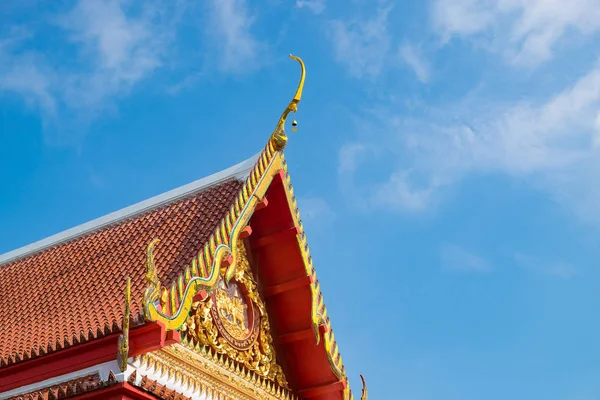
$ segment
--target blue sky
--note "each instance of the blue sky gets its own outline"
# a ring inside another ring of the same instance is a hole
[[[583,400],[600,398],[599,235],[600,211],[600,5],[597,0],[490,0],[370,1],[294,0],[148,1],[7,1],[0,6],[0,252],[8,251],[233,165],[260,150],[294,91],[299,71],[286,54],[299,54],[308,66],[305,92],[297,114],[299,130],[291,135],[286,153],[316,266],[336,333],[355,392],[360,390],[359,372],[366,376],[373,399],[554,399]]]

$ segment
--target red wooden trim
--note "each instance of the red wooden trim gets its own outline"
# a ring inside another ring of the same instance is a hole
[[[244,239],[249,237],[252,233],[252,228],[249,226],[247,226],[240,232],[239,237],[240,239]]]
[[[156,396],[146,392],[137,387],[132,385],[127,382],[121,382],[107,387],[89,392],[73,397],[76,400],[151,400],[156,400]]]
[[[299,296],[300,290],[296,292],[288,292],[284,295],[267,298],[267,308],[271,311],[273,319],[284,318],[288,326],[296,325],[293,332],[280,330],[284,335],[275,338],[277,346],[281,346],[282,363],[290,369],[290,381],[303,382],[294,389],[303,391],[297,394],[308,400],[342,399],[346,383],[341,382],[325,359],[328,353],[323,344],[317,346],[308,341],[302,341],[302,337],[316,339],[314,330],[301,332],[300,328],[312,328],[305,322],[312,319],[311,311],[313,303],[301,304],[308,300],[308,296]],[[285,263],[278,268],[285,268],[284,279],[306,276],[306,266],[300,252],[292,249],[298,249],[298,235],[300,231],[296,226],[293,216],[296,210],[292,209],[286,193],[288,183],[285,170],[280,170],[267,191],[271,203],[267,209],[256,214],[252,218],[250,224],[255,230],[250,240],[250,248],[262,266],[268,265],[274,268],[285,259]],[[263,274],[271,273],[272,268],[258,268],[259,281],[279,285],[283,282]],[[283,316],[291,307],[298,310],[297,314]],[[326,333],[327,326],[323,326],[318,332],[323,343],[322,335]],[[302,356],[291,360],[286,359],[290,354]],[[284,302],[287,307],[280,307],[280,302]],[[311,301],[318,301],[315,297]]]
[[[346,387],[346,382],[342,380],[338,380],[338,381],[305,389],[299,391],[298,394],[301,398],[312,398],[324,395],[325,394],[333,392],[339,392],[343,391]]]
[[[276,285],[268,287],[264,289],[264,296],[269,297],[289,291],[297,289],[304,287],[309,286],[313,283],[313,278],[309,275],[298,278]]]
[[[166,336],[163,347],[164,346],[168,346],[175,343],[179,343],[181,339],[180,336],[180,331],[174,330],[166,332]]]
[[[208,293],[204,290],[199,290],[194,296],[192,301],[194,302],[201,301],[205,300],[208,296]]]
[[[135,386],[125,381],[123,387],[125,389],[125,393],[128,395],[127,399],[152,400],[156,400],[156,396],[142,390],[142,389]]]
[[[329,327],[325,324],[320,324],[318,328],[319,328],[319,332],[322,334],[329,332]]]
[[[255,208],[255,211],[258,211],[267,207],[269,203],[266,197],[263,198],[263,199],[258,202]]]
[[[74,346],[23,362],[0,369],[0,393],[47,379],[66,374],[116,359],[117,353],[117,342],[120,332]],[[130,344],[130,357],[158,349],[170,343],[174,343],[175,337],[166,338],[164,326],[154,323],[146,323],[145,325],[132,329],[129,334]]]
[[[308,340],[312,339],[316,341],[314,330],[312,329],[304,329],[297,331],[293,332],[279,336],[278,339],[279,343],[284,344],[292,343],[297,341]]]
[[[116,383],[116,384],[109,386],[105,388],[98,389],[78,395],[74,396],[73,399],[78,400],[84,400],[82,399],[91,400],[98,400],[102,399],[111,400],[122,400],[127,397],[123,397],[123,383]]]
[[[229,256],[225,257],[222,262],[222,267],[224,268],[228,268],[233,262],[233,258],[230,254]]]
[[[264,236],[252,241],[251,245],[254,249],[274,244],[279,244],[287,239],[296,237],[296,235],[300,233],[300,229],[295,226]]]

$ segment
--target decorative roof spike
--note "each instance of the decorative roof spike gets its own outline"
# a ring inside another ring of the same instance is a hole
[[[75,385],[75,390],[76,394],[84,392],[85,389],[80,381],[77,381]]]
[[[126,281],[125,298],[125,309],[124,309],[122,334],[118,337],[118,350],[117,359],[121,372],[124,372],[127,368],[127,363],[129,348],[129,335],[130,315],[130,311],[131,293],[130,295],[131,278],[128,277]]]
[[[116,376],[115,375],[113,371],[111,371],[113,370],[109,371],[108,379],[107,379],[106,383],[111,384],[113,384],[117,382]]]
[[[287,141],[287,137],[285,131],[285,124],[287,117],[290,112],[297,112],[297,105],[301,99],[305,78],[305,67],[301,58],[291,55],[289,57],[299,62],[301,67],[301,78],[295,95],[281,116],[273,133],[270,140],[275,150],[280,151],[285,148]],[[295,131],[297,123],[295,119],[292,124],[294,132]]]
[[[146,319],[150,320],[150,314],[147,308],[150,303],[153,303],[160,299],[161,287],[156,267],[154,261],[155,260],[154,253],[154,248],[156,244],[160,242],[160,239],[154,238],[148,245],[146,251],[146,268],[145,279],[148,284],[148,286],[143,295],[143,302]]]
[[[54,390],[50,390],[48,393],[48,400],[58,400],[58,398],[54,392]]]
[[[72,396],[76,394],[75,385],[73,385],[67,384],[65,393],[66,395],[66,397]]]
[[[137,370],[134,370],[130,375],[128,378],[128,383],[132,384],[136,384],[135,383],[137,376]]]
[[[191,268],[191,272],[192,276],[199,276],[198,264],[198,260],[197,257],[193,257],[195,258],[192,261]]]
[[[362,381],[362,389],[361,400],[368,400],[368,393],[365,379],[363,375],[361,373],[360,377]]]

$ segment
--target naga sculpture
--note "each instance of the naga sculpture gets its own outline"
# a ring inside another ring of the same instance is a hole
[[[129,332],[130,310],[130,300],[131,302],[130,287],[131,279],[127,278],[126,284],[125,297],[125,305],[122,328],[122,333],[118,339],[118,344],[117,359],[121,372],[125,371],[127,368],[127,362],[129,350]]]
[[[154,303],[160,299],[161,285],[158,276],[157,270],[154,261],[154,253],[153,253],[155,245],[159,243],[160,239],[155,238],[148,244],[146,252],[146,267],[145,280],[147,281],[148,285],[143,295],[144,312],[147,320],[150,318],[148,307],[150,303]]]

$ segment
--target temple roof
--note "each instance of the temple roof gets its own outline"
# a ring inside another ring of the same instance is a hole
[[[140,202],[83,224],[14,250],[0,255],[0,266],[7,264],[19,258],[25,257],[42,250],[90,233],[123,220],[132,218],[138,215],[183,198],[210,188],[227,180],[236,179],[244,181],[259,156],[257,154],[238,164],[224,170]]]
[[[288,113],[296,111],[302,92],[305,74],[302,59],[290,56],[301,64],[302,72],[300,84],[294,97],[282,115],[265,148],[256,156],[227,170],[0,256],[0,333],[0,376],[7,371],[17,377],[11,382],[3,382],[5,390],[13,389],[23,382],[35,382],[37,361],[23,362],[105,336],[110,337],[84,345],[92,347],[98,343],[119,337],[118,360],[180,342],[192,347],[197,346],[188,336],[173,335],[186,323],[194,300],[214,291],[219,282],[229,283],[237,275],[238,259],[246,251],[238,243],[244,237],[260,267],[256,272],[273,326],[274,340],[291,387],[299,397],[320,400],[352,399],[352,395],[313,264],[283,152],[287,139],[284,128]],[[131,331],[139,336],[137,354],[128,347],[129,325],[122,326],[125,304],[124,288],[127,277],[131,279],[131,314],[125,312],[133,326],[146,324]],[[144,339],[146,332],[156,328],[166,332],[157,348]],[[53,365],[61,365],[58,356],[68,353],[79,356],[77,347],[40,359],[40,364],[53,358]],[[89,352],[89,362],[99,362],[99,353]],[[57,376],[57,370],[45,368],[45,377]],[[101,356],[114,360],[111,352]],[[128,367],[118,364],[122,372]]]
[[[155,251],[159,259],[156,264],[161,281],[171,283],[185,264],[197,253],[231,206],[256,158],[252,158],[226,170],[194,182],[32,244],[0,256],[0,309],[2,313],[0,320],[0,366],[11,364],[119,331],[123,313],[124,302],[123,291],[126,277],[131,277],[132,315],[141,313],[142,294],[146,287],[144,278],[145,247],[153,237],[161,237],[163,245]],[[140,315],[136,321],[142,322],[144,318]]]

